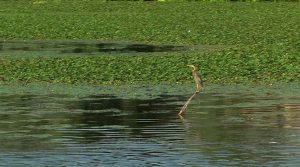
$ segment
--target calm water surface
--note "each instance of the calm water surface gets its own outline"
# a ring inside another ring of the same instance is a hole
[[[174,52],[183,51],[187,49],[183,46],[167,45],[157,45],[133,43],[124,43],[118,42],[120,43],[112,42],[103,42],[95,40],[59,40],[55,41],[53,40],[33,41],[29,40],[21,41],[6,41],[8,40],[2,41],[0,39],[0,51],[1,55],[10,55],[8,56],[17,55],[25,55],[29,54],[31,56],[36,54],[41,55],[57,55],[61,56],[70,54],[74,56],[75,54],[92,55],[96,55],[100,53],[111,53],[115,54],[122,53],[142,53],[165,52]]]
[[[165,89],[156,89],[156,95],[152,94],[154,90],[147,88],[141,90],[146,96],[129,96],[106,92],[101,94],[101,87],[98,92],[78,94],[61,91],[52,91],[48,86],[46,91],[32,91],[31,88],[25,91],[19,91],[14,88],[0,87],[0,166],[298,166],[300,162],[300,96],[299,85],[290,86],[252,87],[225,86],[215,85],[206,87],[205,91],[195,97],[189,105],[184,118],[179,118],[177,114],[180,108],[193,92],[187,85],[186,91],[176,91],[176,87],[169,91]]]

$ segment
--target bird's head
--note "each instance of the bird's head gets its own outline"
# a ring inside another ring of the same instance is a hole
[[[193,65],[187,65],[187,66],[192,68],[193,71],[197,70],[195,69],[197,68]]]

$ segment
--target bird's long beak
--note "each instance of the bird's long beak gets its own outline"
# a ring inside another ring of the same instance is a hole
[[[189,67],[193,67],[193,65],[186,65]]]

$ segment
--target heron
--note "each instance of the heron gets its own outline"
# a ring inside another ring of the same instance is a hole
[[[201,78],[201,75],[196,71],[196,67],[193,65],[186,65],[192,68],[192,73],[194,80],[196,84],[196,90],[194,94],[189,98],[182,108],[178,114],[178,115],[182,117],[182,116],[188,105],[195,95],[199,93],[203,88],[203,82]]]
[[[196,84],[196,92],[199,93],[203,88],[203,82],[200,74],[196,71],[196,67],[193,65],[186,65],[192,68],[192,73],[194,80]]]

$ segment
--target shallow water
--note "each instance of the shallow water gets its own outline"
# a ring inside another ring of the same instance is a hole
[[[67,55],[69,54],[74,55],[78,54],[85,55],[96,55],[100,53],[111,53],[115,54],[122,53],[142,53],[165,52],[174,52],[183,51],[187,49],[183,46],[171,45],[156,45],[148,44],[132,43],[118,42],[120,43],[112,42],[105,42],[93,40],[61,40],[53,41],[55,40],[44,41],[46,40],[40,41],[32,41],[0,41],[0,51],[1,55],[8,55],[13,56],[20,54],[24,56],[27,52],[30,56],[37,54],[50,55]]]
[[[297,166],[300,162],[300,99],[299,84],[290,85],[262,87],[207,85],[205,91],[195,97],[188,107],[185,116],[181,118],[177,116],[178,111],[192,93],[191,85],[181,86],[131,87],[127,92],[122,88],[111,87],[59,86],[0,86],[0,166],[159,166]]]

